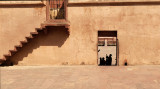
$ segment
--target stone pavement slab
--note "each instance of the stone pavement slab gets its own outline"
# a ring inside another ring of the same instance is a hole
[[[23,66],[3,67],[1,69],[1,89],[160,89],[160,67],[159,65],[151,66],[153,65],[149,65],[147,66],[97,66]]]

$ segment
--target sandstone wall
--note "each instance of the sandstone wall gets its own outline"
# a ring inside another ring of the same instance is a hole
[[[158,5],[154,6],[154,5],[149,6],[145,5],[141,6],[100,6],[96,7],[96,6],[75,7],[69,7],[69,17],[71,24],[75,24],[71,26],[71,34],[75,34],[76,37],[77,35],[77,40],[79,40],[75,43],[81,42],[79,44],[85,40],[82,40],[87,38],[90,39],[85,41],[90,43],[87,44],[92,44],[96,46],[97,42],[97,36],[98,30],[107,30],[105,31],[113,30],[117,30],[118,34],[119,44],[119,59],[120,65],[123,65],[125,59],[127,59],[129,65],[151,64],[160,64],[160,59],[159,61],[160,53],[160,44],[159,40],[160,34],[159,35],[160,29],[159,20],[160,16],[159,12],[160,10],[160,6]],[[82,43],[83,47],[88,49],[91,48],[94,53],[95,55],[92,59],[92,60],[96,60],[96,54],[97,50],[93,50],[97,48],[93,46],[89,46],[85,47]],[[79,22],[76,24],[74,23]]]
[[[19,65],[64,65],[68,64],[69,65],[86,64],[97,65],[97,53],[98,31],[101,30],[111,31],[112,30],[117,30],[119,42],[119,61],[120,65],[123,65],[125,59],[127,59],[129,65],[160,64],[160,44],[159,40],[160,36],[160,26],[159,22],[160,16],[160,5],[136,5],[128,6],[123,6],[68,6],[68,19],[71,25],[70,28],[70,35],[64,30],[58,28],[56,29],[51,29],[47,35],[41,34],[14,56],[10,60],[15,60],[14,62]],[[8,50],[13,48],[15,44],[19,44],[19,41],[24,39],[25,35],[29,35],[29,32],[34,31],[35,27],[39,27],[41,22],[45,21],[45,7],[41,7],[23,8],[18,7],[16,8],[0,8],[0,55],[1,55],[9,51]]]
[[[3,54],[8,54],[9,49],[10,50],[13,50],[15,45],[21,44],[20,43],[20,41],[25,40],[25,36],[29,36],[32,31],[34,32],[35,30],[35,28],[39,28],[41,23],[45,21],[46,12],[45,11],[45,7],[38,4],[43,4],[43,2],[39,1],[34,2],[28,1],[27,2],[23,1],[0,1],[0,58],[4,57],[3,56]],[[21,5],[22,4],[24,5]]]

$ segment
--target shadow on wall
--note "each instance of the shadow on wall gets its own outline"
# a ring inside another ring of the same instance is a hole
[[[45,35],[44,31],[39,32],[39,34],[35,37],[32,39],[19,50],[18,51],[16,54],[11,57],[10,58],[10,59],[6,61],[4,65],[8,65],[6,66],[13,65],[17,65],[19,61],[21,61],[30,54],[32,54],[33,50],[39,48],[41,46],[56,46],[61,47],[65,42],[69,36],[69,34],[68,30],[63,27],[51,27],[53,28],[49,27],[51,28],[46,28],[48,29],[48,33],[46,34]]]

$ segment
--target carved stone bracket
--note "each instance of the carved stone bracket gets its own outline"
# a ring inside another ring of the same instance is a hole
[[[46,21],[45,22],[41,24],[41,28],[44,29],[46,30],[44,30],[47,35],[47,27],[53,27],[60,26],[65,27],[68,31],[69,33],[70,31],[69,32],[70,24],[68,21],[54,22],[50,22]]]

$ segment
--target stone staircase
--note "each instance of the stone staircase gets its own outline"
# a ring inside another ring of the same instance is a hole
[[[4,65],[2,64],[6,61],[12,56],[18,52],[18,50],[19,50],[32,39],[38,35],[40,33],[38,32],[45,31],[44,28],[37,28],[36,27],[35,32],[30,32],[30,36],[26,37],[25,36],[25,40],[19,42],[21,43],[19,45],[15,45],[13,50],[9,50],[8,53],[3,55],[3,58],[0,58],[0,65]]]
[[[6,65],[5,64],[5,62],[10,59],[10,57],[17,53],[18,51],[19,50],[32,39],[37,36],[40,32],[44,31],[45,34],[47,34],[47,27],[57,27],[61,26],[68,29],[68,33],[69,32],[69,28],[70,24],[68,21],[61,21],[63,22],[59,21],[61,22],[51,22],[53,23],[49,22],[50,23],[47,22],[41,23],[41,27],[39,28],[35,28],[35,31],[34,32],[30,32],[30,36],[25,37],[25,40],[19,42],[21,43],[19,45],[15,45],[13,50],[9,50],[8,53],[3,55],[3,58],[0,58],[0,66]]]

